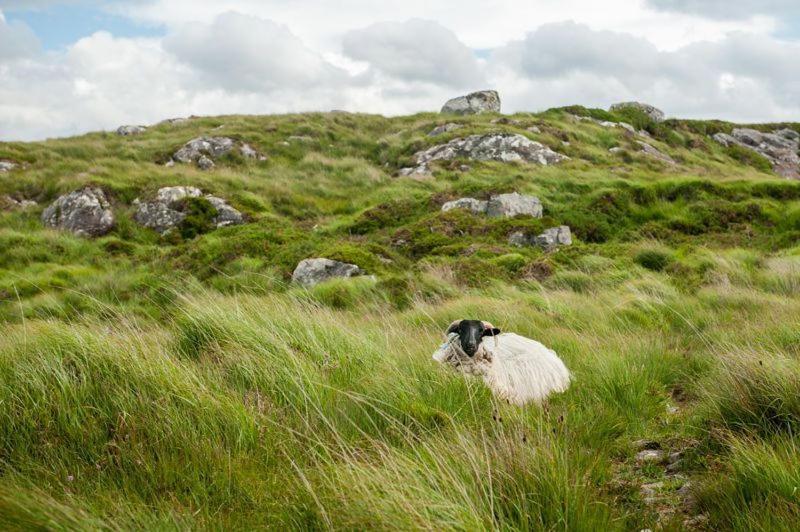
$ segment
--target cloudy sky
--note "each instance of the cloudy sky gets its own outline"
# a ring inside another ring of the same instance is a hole
[[[0,140],[27,140],[66,135],[193,114],[264,113],[341,109],[391,115],[438,109],[447,98],[478,88],[499,89],[505,112],[541,110],[552,106],[574,104],[605,107],[616,101],[635,99],[655,104],[672,116],[756,121],[800,119],[800,0],[411,0],[381,3],[367,0],[0,0]]]

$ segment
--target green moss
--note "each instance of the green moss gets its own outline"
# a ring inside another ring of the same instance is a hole
[[[215,229],[214,219],[217,214],[217,210],[207,199],[200,197],[196,198],[192,197],[188,197],[181,200],[176,208],[185,214],[185,218],[183,219],[178,227],[178,232],[183,239],[189,240]]]

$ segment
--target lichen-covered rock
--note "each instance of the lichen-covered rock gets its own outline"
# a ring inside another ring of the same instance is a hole
[[[169,187],[163,187],[158,190],[156,196],[156,200],[170,205],[180,201],[188,197],[201,197],[202,192],[199,188],[190,186],[173,186]]]
[[[217,210],[212,222],[217,228],[244,223],[244,217],[240,212],[229,205],[223,199],[210,195],[203,196],[202,192],[199,188],[188,186],[172,186],[159,189],[154,200],[148,201],[135,200],[136,211],[134,215],[134,220],[141,225],[152,229],[164,235],[182,223],[187,214],[182,211],[183,201],[187,198],[204,198]]]
[[[642,141],[635,141],[641,146],[642,152],[650,157],[661,161],[670,165],[677,165],[676,161],[669,156],[660,151],[651,145]]]
[[[413,158],[416,166],[401,170],[401,175],[407,175],[403,172],[422,173],[430,173],[430,163],[437,161],[447,161],[461,158],[481,161],[524,162],[545,165],[556,164],[569,158],[554,151],[542,144],[531,140],[521,134],[500,133],[482,135],[474,135],[463,138],[456,138],[445,144],[434,146],[428,149],[417,152]]]
[[[476,214],[485,214],[488,207],[488,202],[479,200],[472,198],[462,198],[444,203],[441,208],[442,213],[455,209],[463,209],[468,210]]]
[[[202,170],[209,170],[214,169],[215,165],[212,159],[205,155],[201,155],[197,161],[197,167]]]
[[[217,215],[215,216],[213,221],[217,228],[235,225],[239,225],[244,223],[244,217],[239,211],[228,205],[226,201],[220,198],[210,195],[206,195],[205,199],[211,203],[217,211]]]
[[[363,270],[356,265],[328,259],[326,258],[311,258],[300,261],[294,271],[292,277],[292,281],[306,287],[312,287],[319,283],[335,278],[348,278],[366,274]]]
[[[5,160],[0,160],[0,173],[7,172],[11,171],[17,167],[17,164],[11,161]]]
[[[173,155],[173,160],[184,163],[197,163],[201,168],[206,169],[213,168],[213,160],[214,160],[238,148],[243,157],[255,159],[263,160],[267,159],[248,144],[228,137],[199,137],[189,141],[177,151]]]
[[[455,123],[451,122],[437,126],[428,133],[428,136],[433,137],[441,135],[448,132],[453,131],[462,127],[462,125]]]
[[[800,132],[792,129],[784,128],[785,129],[775,130],[774,134],[784,138],[793,142],[800,142]]]
[[[532,244],[547,250],[553,250],[560,246],[572,245],[571,229],[568,226],[564,225],[557,227],[550,228],[533,238]]]
[[[141,134],[147,130],[147,126],[133,125],[123,125],[116,130],[116,134],[122,136],[129,136]]]
[[[619,111],[627,109],[635,109],[644,113],[653,121],[660,122],[664,120],[665,116],[664,112],[653,106],[645,103],[637,102],[623,102],[615,104],[610,107],[610,111]]]
[[[113,228],[115,220],[109,203],[104,193],[100,188],[92,187],[87,187],[61,196],[42,212],[42,221],[48,227],[71,231],[74,235],[93,237],[101,236],[107,233]]]
[[[508,244],[513,246],[520,247],[526,246],[530,244],[530,240],[528,236],[524,232],[520,231],[516,231],[509,235]]]
[[[800,148],[800,134],[790,129],[783,129],[770,133],[747,128],[735,128],[731,134],[717,133],[711,138],[726,147],[735,145],[749,149],[759,154],[769,160],[775,172],[784,177],[795,179],[800,179],[800,156],[797,152]]]
[[[501,104],[499,94],[493,90],[484,90],[475,92],[448,100],[441,109],[441,113],[462,115],[471,114],[477,114],[489,112],[500,112],[501,108]]]
[[[543,213],[542,205],[538,197],[521,195],[515,191],[513,193],[503,194],[492,196],[487,205],[487,215],[491,217],[511,217],[519,215],[525,215],[537,218],[541,218]]]

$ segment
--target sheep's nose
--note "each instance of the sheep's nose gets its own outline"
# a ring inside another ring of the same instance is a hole
[[[471,356],[475,353],[477,349],[477,345],[476,344],[471,342],[467,342],[464,346],[464,349],[467,354]]]

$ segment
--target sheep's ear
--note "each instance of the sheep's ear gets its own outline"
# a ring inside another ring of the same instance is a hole
[[[483,336],[495,336],[500,334],[500,329],[495,327],[490,322],[484,321],[482,322],[484,329]]]
[[[462,320],[457,320],[453,322],[452,322],[448,328],[446,332],[448,335],[457,331],[460,324]]]

